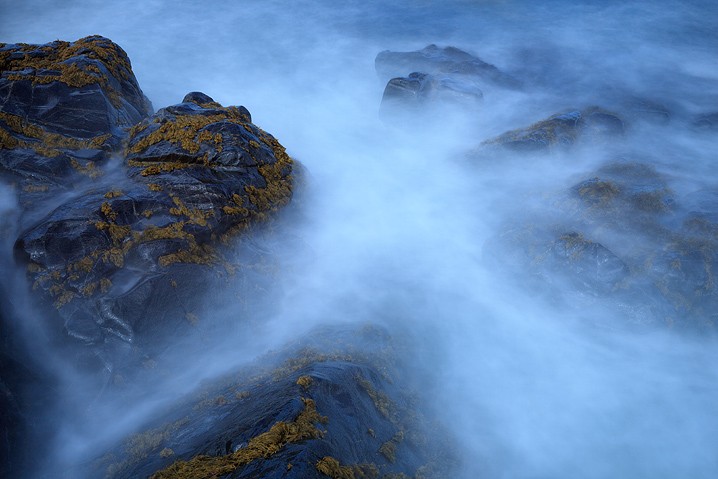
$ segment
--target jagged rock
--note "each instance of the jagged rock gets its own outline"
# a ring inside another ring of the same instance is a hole
[[[132,342],[138,332],[148,336],[170,320],[181,321],[191,310],[189,297],[197,296],[198,287],[209,274],[226,278],[232,271],[216,247],[224,240],[267,218],[290,200],[292,193],[292,162],[276,139],[250,122],[247,114],[237,107],[224,108],[205,95],[191,94],[190,101],[162,109],[130,130],[126,152],[127,178],[108,178],[59,206],[41,221],[21,234],[16,244],[16,256],[27,265],[28,273],[36,288],[52,300],[64,319],[67,334],[85,343],[95,345],[121,341]]]
[[[463,80],[484,83],[505,88],[517,88],[521,86],[520,82],[511,76],[501,71],[496,67],[466,52],[454,47],[441,48],[432,44],[420,50],[411,52],[400,52],[384,51],[379,53],[374,61],[377,72],[382,80],[386,81],[392,78],[401,77],[412,72],[419,72],[445,78],[448,77],[460,84]]]
[[[384,91],[381,106],[383,110],[395,107],[411,109],[424,106],[428,103],[439,101],[444,101],[459,105],[475,105],[483,99],[483,93],[476,84],[469,81],[458,81],[450,77],[443,77],[415,72],[406,77],[394,78],[389,81]]]
[[[594,140],[619,136],[624,133],[624,122],[615,114],[597,107],[591,107],[581,110],[574,110],[554,115],[528,127],[510,131],[492,139],[483,142],[481,147],[498,147],[513,151],[528,152],[546,151],[551,149],[571,146],[580,139],[587,140]]]
[[[143,94],[135,78],[127,54],[117,45],[101,36],[91,36],[73,42],[57,41],[42,45],[14,44],[0,44],[0,175],[21,183],[20,187],[29,193],[47,193],[59,187],[67,187],[67,176],[78,173],[95,179],[100,173],[98,167],[117,149],[126,135],[124,129],[133,125],[152,113],[151,104]]]
[[[126,439],[123,445],[115,448],[112,457],[104,457],[94,463],[90,476],[115,479],[140,477],[197,479],[218,476],[235,479],[264,478],[385,477],[390,474],[413,476],[419,472],[432,472],[432,477],[449,477],[453,460],[447,433],[435,425],[430,430],[428,421],[416,408],[420,406],[406,387],[392,382],[400,376],[394,342],[385,330],[366,326],[359,330],[326,329],[312,332],[309,337],[203,388],[201,392],[172,406],[163,417],[154,418],[144,431]]]

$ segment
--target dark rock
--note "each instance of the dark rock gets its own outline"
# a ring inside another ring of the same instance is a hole
[[[292,162],[276,139],[256,126],[236,107],[225,108],[213,102],[202,107],[192,101],[162,109],[130,130],[126,156],[128,178],[103,181],[58,207],[38,223],[21,234],[15,247],[18,260],[27,264],[29,276],[39,290],[53,300],[61,315],[68,335],[88,344],[107,344],[110,337],[132,342],[139,331],[150,337],[170,320],[185,322],[184,317],[191,308],[187,301],[175,301],[168,305],[168,298],[197,296],[197,286],[208,276],[228,277],[226,264],[218,247],[219,243],[263,220],[289,202],[292,192]]]
[[[645,213],[664,213],[670,210],[674,202],[673,195],[662,176],[651,166],[646,164],[624,160],[608,163],[597,171],[595,176],[576,185],[573,189],[585,204],[598,209],[604,209],[613,215],[617,214],[616,208],[622,209],[620,216],[631,222],[636,219],[635,215]]]
[[[609,250],[602,245],[584,238],[581,234],[573,232],[563,235],[551,245],[550,250],[552,254],[554,264],[567,275],[587,289],[603,292],[609,292],[628,276],[629,270],[626,264]]]
[[[414,109],[433,102],[442,101],[458,105],[475,105],[482,100],[483,94],[476,84],[468,81],[459,81],[450,77],[441,77],[415,72],[406,77],[394,78],[389,81],[384,91],[381,105],[383,110],[394,107]]]
[[[100,174],[97,167],[107,160],[112,152],[118,149],[125,134],[124,130],[152,113],[151,105],[138,86],[126,54],[121,48],[106,38],[91,36],[72,42],[57,41],[42,45],[0,44],[0,139],[0,175],[20,179],[23,188],[52,190],[62,177],[75,173],[95,178]]]
[[[396,345],[384,330],[366,327],[358,331],[325,330],[315,331],[306,339],[225,378],[203,387],[201,392],[172,406],[162,417],[153,419],[143,432],[127,438],[122,446],[114,448],[115,455],[95,461],[90,476],[118,479],[139,477],[166,478],[198,478],[218,476],[230,478],[281,478],[368,477],[402,474],[412,477],[419,472],[434,473],[433,477],[449,477],[453,461],[449,439],[444,430],[433,425],[415,408],[421,406],[406,387],[393,383],[401,374],[397,368]],[[351,349],[363,344],[361,352]]]
[[[411,72],[420,72],[441,77],[449,77],[458,81],[465,77],[478,81],[505,88],[520,88],[520,82],[511,76],[501,71],[496,67],[466,52],[454,47],[441,48],[432,44],[420,50],[412,52],[398,52],[384,51],[379,53],[374,61],[377,72],[382,80],[386,81],[392,78],[401,77]]]
[[[718,131],[718,112],[712,112],[710,113],[702,114],[695,117],[691,125],[696,129],[702,131],[711,132]]]
[[[593,141],[620,136],[624,131],[624,124],[620,117],[613,113],[598,107],[590,107],[582,110],[574,110],[552,116],[528,127],[507,132],[495,138],[483,142],[482,147],[498,147],[520,152],[531,152],[544,151],[571,146],[580,140]]]

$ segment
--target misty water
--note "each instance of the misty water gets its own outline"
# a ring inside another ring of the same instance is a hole
[[[577,224],[558,203],[571,188],[613,158],[636,158],[664,176],[676,204],[685,204],[695,191],[718,191],[717,137],[691,128],[691,117],[718,109],[718,5],[708,1],[607,2],[456,1],[336,2],[326,1],[164,2],[12,2],[0,1],[0,41],[38,43],[101,34],[128,52],[136,78],[155,109],[180,102],[188,91],[202,91],[224,105],[246,105],[257,125],[272,133],[307,170],[295,227],[301,242],[280,249],[278,286],[265,311],[251,311],[252,326],[218,338],[199,337],[183,342],[173,377],[145,384],[123,399],[86,393],[83,372],[57,362],[42,340],[42,321],[29,312],[23,316],[29,339],[55,376],[64,400],[47,414],[38,414],[48,433],[40,446],[46,459],[32,474],[46,478],[56,468],[81,463],[141,427],[148,418],[205,379],[224,373],[324,324],[376,323],[410,339],[412,368],[406,375],[420,380],[428,412],[447,427],[459,458],[457,477],[515,478],[622,477],[710,478],[718,476],[718,345],[710,329],[675,328],[652,316],[651,297],[620,304],[610,296],[587,294],[561,276],[541,278],[551,291],[536,287],[530,272],[517,267],[506,232],[519,227],[572,230]],[[460,47],[526,83],[522,90],[487,89],[479,105],[442,105],[408,116],[380,114],[380,105],[386,80],[377,76],[373,60],[382,50],[413,51],[431,44]],[[623,138],[540,155],[502,155],[477,159],[469,153],[485,140],[567,109],[598,105],[611,109],[622,95],[649,98],[672,111],[671,122],[634,121]],[[595,228],[593,236],[619,255],[645,247],[650,238],[626,228]],[[17,310],[32,311],[32,299],[22,298],[22,273],[5,273],[3,281],[14,287]],[[0,191],[0,214],[12,217],[14,197],[4,185]],[[210,322],[249,314],[208,309],[203,315]],[[1,237],[7,257],[17,232],[6,230]]]

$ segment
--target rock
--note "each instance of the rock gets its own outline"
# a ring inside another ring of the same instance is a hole
[[[601,167],[592,178],[583,181],[572,188],[585,204],[596,210],[604,210],[615,217],[617,208],[621,209],[620,216],[629,221],[637,220],[636,215],[669,212],[674,202],[673,195],[662,176],[651,166],[647,164],[629,161],[624,159],[619,159]]]
[[[201,392],[183,400],[145,426],[144,431],[125,439],[124,444],[113,448],[116,453],[93,462],[88,476],[118,479],[139,477],[166,478],[201,478],[218,476],[235,479],[260,477],[265,478],[382,477],[404,474],[412,478],[419,472],[435,472],[434,477],[449,477],[453,460],[448,436],[442,429],[430,426],[425,417],[415,409],[418,405],[406,388],[392,382],[400,376],[394,342],[385,330],[366,326],[358,331],[327,328],[312,332],[309,337],[205,387]],[[368,345],[359,352],[351,350],[359,343]]]
[[[497,137],[483,142],[482,147],[496,148],[497,147],[511,151],[528,152],[549,151],[553,149],[569,147],[581,140],[593,141],[620,136],[624,133],[624,123],[618,115],[598,107],[591,107],[581,110],[574,110],[554,115],[528,127],[507,132]]]
[[[419,72],[436,76],[440,78],[450,78],[458,82],[466,79],[484,84],[513,89],[522,87],[520,82],[511,76],[501,71],[496,67],[466,52],[454,47],[441,48],[432,44],[420,50],[411,52],[400,52],[384,51],[379,53],[375,60],[376,70],[382,80],[386,81],[392,78],[401,77],[411,72]]]
[[[476,84],[467,81],[460,82],[450,77],[441,77],[415,72],[406,77],[394,78],[389,81],[384,91],[381,107],[384,112],[388,108],[418,109],[429,104],[442,101],[457,105],[465,106],[467,105],[474,106],[483,99],[483,94]]]
[[[616,288],[619,283],[627,278],[629,270],[626,264],[609,250],[599,243],[587,239],[577,232],[571,232],[562,235],[549,247],[552,254],[552,262],[557,268],[570,277],[588,291],[609,292]]]
[[[169,321],[186,323],[185,316],[192,311],[192,300],[206,277],[229,277],[228,263],[220,253],[220,243],[268,218],[291,200],[293,162],[276,139],[250,122],[247,114],[237,107],[224,108],[205,95],[191,94],[191,100],[210,100],[202,104],[190,101],[162,109],[130,130],[125,155],[127,176],[100,181],[58,207],[38,223],[22,233],[15,246],[17,258],[27,265],[29,277],[39,291],[53,301],[62,318],[67,335],[89,345],[105,345],[118,342],[133,342],[137,334],[156,338]]]
[[[110,154],[117,150],[126,134],[124,130],[151,114],[152,106],[139,88],[126,53],[110,40],[99,36],[91,36],[73,42],[57,41],[42,45],[14,44],[0,44],[0,144],[0,175],[21,183],[21,187],[33,193],[44,192],[49,194],[58,188],[67,187],[66,177],[79,174],[95,179],[100,173],[98,167],[109,159]]]
[[[697,115],[692,122],[692,125],[696,130],[708,132],[713,132],[718,131],[718,112],[704,113],[706,114]]]

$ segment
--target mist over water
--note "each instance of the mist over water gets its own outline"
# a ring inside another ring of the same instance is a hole
[[[661,326],[648,307],[641,315],[608,297],[587,295],[558,275],[548,278],[553,294],[532,288],[531,272],[517,273],[505,232],[523,223],[564,233],[579,224],[556,202],[607,162],[623,157],[650,165],[664,177],[677,204],[688,205],[695,191],[718,191],[716,136],[691,128],[692,117],[718,109],[718,6],[713,2],[455,1],[441,2],[217,2],[207,3],[147,1],[108,5],[104,2],[0,2],[0,41],[42,43],[99,34],[112,39],[127,52],[140,85],[156,109],[179,102],[188,91],[202,91],[224,105],[245,105],[258,125],[273,135],[306,167],[306,185],[297,199],[300,219],[289,218],[299,240],[291,245],[266,245],[278,254],[276,286],[262,311],[206,310],[201,315],[224,326],[202,329],[166,352],[168,373],[162,381],[140,383],[124,397],[87,396],[86,391],[96,391],[81,372],[62,364],[49,364],[64,400],[39,420],[47,423],[46,463],[31,473],[43,478],[59,464],[78,464],[140,427],[149,418],[205,380],[249,362],[320,325],[371,322],[410,337],[413,369],[406,375],[421,379],[426,400],[457,441],[461,477],[514,478],[715,477],[718,472],[718,347],[712,332],[686,333]],[[522,80],[527,87],[519,91],[488,89],[478,108],[438,107],[410,120],[379,114],[386,79],[378,79],[373,60],[381,50],[410,51],[432,44],[460,47]],[[499,155],[474,161],[466,155],[483,141],[566,109],[598,105],[611,109],[629,96],[652,99],[671,110],[671,122],[632,121],[623,138],[546,155]],[[645,248],[650,239],[627,228],[594,228],[594,237],[618,254]],[[12,218],[14,194],[5,185],[0,188],[1,243],[11,245],[23,220]],[[13,304],[32,325],[41,322],[27,301],[15,296]],[[239,316],[243,322],[228,329],[223,327]]]

